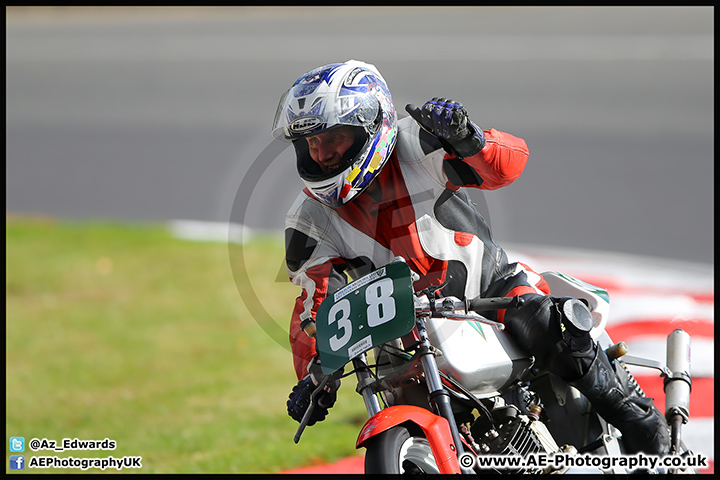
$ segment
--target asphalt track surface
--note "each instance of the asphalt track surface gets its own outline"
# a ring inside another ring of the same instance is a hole
[[[714,84],[713,13],[711,7],[438,8],[177,8],[161,7],[125,8],[9,7],[6,25],[6,211],[50,215],[65,218],[151,220],[185,219],[241,223],[254,228],[281,230],[285,211],[301,188],[289,149],[274,158],[257,158],[272,141],[269,131],[279,97],[299,75],[316,66],[352,58],[374,63],[386,77],[400,113],[407,103],[419,104],[436,95],[462,101],[481,128],[497,128],[527,139],[531,158],[522,176],[510,188],[473,194],[500,242],[574,247],[713,263]],[[247,206],[234,206],[239,186],[250,172],[256,176]],[[258,161],[264,168],[250,169]]]
[[[527,140],[531,158],[522,176],[511,186],[494,192],[472,192],[500,243],[536,246],[514,252],[541,272],[545,265],[612,288],[613,304],[621,306],[614,333],[630,341],[633,351],[651,356],[665,350],[656,325],[678,324],[692,333],[694,342],[693,403],[698,422],[688,427],[693,445],[713,445],[714,412],[713,283],[714,253],[714,31],[712,7],[372,8],[125,8],[9,7],[6,11],[6,212],[67,218],[163,221],[179,219],[240,223],[255,229],[281,231],[285,212],[301,188],[289,150],[273,142],[269,132],[279,97],[300,74],[318,65],[354,58],[375,64],[386,78],[400,113],[406,103],[419,103],[438,95],[464,102],[476,124],[515,134]],[[657,382],[636,372],[644,389],[658,396]],[[621,254],[587,256],[576,249]],[[657,312],[637,311],[637,305],[656,305]],[[352,459],[335,468],[356,468],[358,461]]]

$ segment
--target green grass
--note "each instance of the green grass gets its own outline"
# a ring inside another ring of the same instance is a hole
[[[284,411],[287,395],[296,381],[287,339],[287,326],[298,288],[288,282],[284,275],[282,239],[262,236],[242,246],[184,241],[172,237],[162,225],[66,222],[47,219],[6,218],[6,436],[58,440],[65,438],[116,440],[115,451],[33,452],[26,448],[26,462],[34,455],[73,456],[77,458],[142,456],[143,469],[125,473],[269,473],[358,454],[353,445],[365,417],[362,401],[349,383],[339,390],[339,400],[325,421],[307,429],[298,445],[292,443],[297,425]],[[44,469],[37,472],[74,473],[82,470]]]

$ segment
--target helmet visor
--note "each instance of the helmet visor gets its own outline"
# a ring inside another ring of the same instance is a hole
[[[304,180],[315,181],[319,181],[328,179],[340,174],[352,164],[353,164],[357,156],[367,145],[369,137],[364,128],[358,127],[352,127],[349,132],[353,137],[353,143],[343,154],[337,168],[329,171],[324,171],[316,161],[312,159],[309,150],[307,140],[303,138],[292,141],[296,151],[298,173]],[[339,127],[335,126],[328,130]]]

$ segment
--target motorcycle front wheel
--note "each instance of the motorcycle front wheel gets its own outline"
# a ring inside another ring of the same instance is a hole
[[[374,437],[368,444],[365,459],[365,474],[440,474],[437,466],[428,441],[420,432],[411,432],[403,426],[396,426]]]

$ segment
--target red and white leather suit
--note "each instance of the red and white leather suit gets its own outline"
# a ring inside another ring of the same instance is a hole
[[[398,121],[398,140],[392,155],[375,180],[381,198],[375,198],[366,191],[347,204],[336,209],[323,205],[305,189],[291,207],[286,218],[286,261],[291,281],[303,289],[294,306],[289,334],[297,377],[302,379],[307,373],[307,365],[315,353],[315,340],[306,335],[300,326],[302,321],[315,316],[317,309],[326,296],[347,283],[347,276],[355,278],[390,262],[397,256],[404,257],[410,268],[421,277],[414,285],[416,290],[449,282],[441,294],[465,297],[550,293],[542,277],[525,265],[508,262],[505,252],[494,242],[489,227],[468,197],[464,187],[492,190],[509,185],[522,173],[529,156],[525,140],[493,129],[485,131],[486,146],[473,157],[459,159],[445,152],[433,137],[425,133],[409,116]],[[497,318],[502,321],[504,312],[500,311]]]

